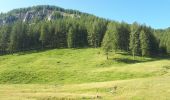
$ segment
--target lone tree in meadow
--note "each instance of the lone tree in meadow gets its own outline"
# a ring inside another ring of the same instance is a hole
[[[112,51],[116,52],[119,48],[118,43],[119,45],[119,40],[118,42],[119,38],[118,25],[114,23],[112,23],[112,22],[108,24],[106,33],[105,34],[102,44],[102,47],[107,56],[107,60],[108,58],[109,52]]]

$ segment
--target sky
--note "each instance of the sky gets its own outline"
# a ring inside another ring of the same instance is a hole
[[[88,13],[93,14],[97,16],[113,20],[118,21],[124,21],[128,23],[138,22],[141,24],[145,24],[152,27],[157,29],[170,27],[170,0],[0,0],[0,12],[7,12],[13,9],[18,8],[28,7],[32,6],[41,5],[53,5],[68,9],[73,9]]]

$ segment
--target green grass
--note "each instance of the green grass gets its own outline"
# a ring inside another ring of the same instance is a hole
[[[87,48],[85,49],[57,49],[45,51],[37,52],[29,52],[17,53],[13,55],[8,55],[0,56],[0,99],[13,100],[23,99],[38,100],[44,100],[73,99],[105,99],[103,100],[111,99],[122,100],[126,99],[133,100],[141,100],[145,99],[160,100],[168,100],[170,97],[170,86],[169,88],[170,80],[170,59],[166,58],[156,57],[158,58],[150,58],[136,57],[134,61],[133,59],[134,58],[126,53],[121,52],[116,54],[110,53],[109,60],[106,60],[106,57],[100,49]],[[114,86],[118,87],[115,93],[109,92],[112,91]]]

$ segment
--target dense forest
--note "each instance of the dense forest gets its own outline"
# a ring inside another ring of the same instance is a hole
[[[75,48],[92,47],[96,48],[101,46],[107,55],[110,51],[118,52],[116,51],[125,51],[130,53],[134,56],[149,56],[159,54],[165,54],[170,53],[170,29],[158,30],[152,28],[145,25],[142,25],[135,22],[132,24],[128,24],[124,22],[118,22],[97,17],[96,16],[72,10],[66,10],[62,8],[51,6],[37,6],[33,7],[21,9],[17,9],[13,10],[8,13],[4,14],[0,14],[0,18],[1,22],[3,22],[0,26],[0,54],[4,54],[17,52],[29,50],[35,50],[55,48]]]

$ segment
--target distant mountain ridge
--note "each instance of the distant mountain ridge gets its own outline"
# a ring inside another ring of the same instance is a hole
[[[60,17],[60,18],[63,17],[73,17],[80,18],[81,15],[90,15],[90,14],[79,12],[81,11],[66,9],[59,7],[55,6],[43,5],[38,5],[40,6],[36,6],[25,8],[21,8],[12,10],[6,13],[1,13],[0,16],[0,25],[9,24],[13,23],[20,20],[20,21],[27,22],[31,22],[29,23],[43,20],[49,20],[49,21],[54,19],[54,20]]]

